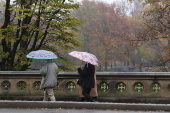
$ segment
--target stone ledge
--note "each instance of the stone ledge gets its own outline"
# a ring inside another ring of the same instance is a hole
[[[155,110],[170,111],[170,104],[148,104],[140,103],[142,104],[136,103],[117,103],[99,102],[79,102],[69,101],[71,102],[65,101],[57,101],[53,102],[49,101],[50,102],[46,101],[0,101],[0,108],[31,108],[29,109],[42,108],[55,109],[55,108],[72,109],[97,109],[104,110],[108,109],[113,110],[145,110],[143,111],[150,110]]]
[[[142,103],[151,104],[149,103],[154,104],[170,104],[170,97],[109,97],[111,98],[107,97],[100,97],[98,98],[99,102],[114,103]],[[43,96],[6,96],[8,97],[4,96],[1,96],[0,100],[3,101],[41,101],[43,100]],[[57,101],[72,101],[77,102],[81,99],[77,96],[55,96]]]

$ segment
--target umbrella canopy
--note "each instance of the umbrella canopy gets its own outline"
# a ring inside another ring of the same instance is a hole
[[[58,58],[53,52],[45,50],[36,50],[38,51],[33,51],[26,55],[27,58],[40,59],[54,59]]]
[[[69,55],[83,61],[89,63],[93,65],[97,65],[98,67],[98,60],[96,56],[90,53],[86,52],[72,51],[74,52],[70,52]]]

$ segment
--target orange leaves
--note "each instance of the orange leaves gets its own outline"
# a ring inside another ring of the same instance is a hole
[[[164,48],[162,51],[163,52],[170,52],[170,44],[169,46]]]
[[[134,46],[134,42],[132,41],[130,41],[130,45],[133,46]]]
[[[170,1],[168,0],[166,0],[164,1],[163,2],[164,5],[169,5],[170,3]]]

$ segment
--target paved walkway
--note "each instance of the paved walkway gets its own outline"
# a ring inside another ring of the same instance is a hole
[[[13,109],[9,108],[7,109],[0,109],[0,113],[168,113],[170,112],[160,111],[134,111],[118,110],[90,110],[84,109],[80,110],[74,109]]]
[[[153,112],[160,113],[165,112],[170,113],[170,104],[154,104],[128,103],[117,103],[99,102],[96,103],[92,102],[76,102],[70,101],[72,102],[64,101],[54,101],[56,102],[46,101],[2,101],[1,99],[0,104],[0,113],[29,113],[33,112],[38,113],[81,113],[79,112],[84,113],[155,113]],[[144,112],[141,112],[142,111]]]

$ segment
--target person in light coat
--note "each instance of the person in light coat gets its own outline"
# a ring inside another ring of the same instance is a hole
[[[49,97],[51,101],[55,101],[55,98],[53,90],[55,86],[56,88],[57,84],[57,76],[59,72],[58,70],[58,66],[51,60],[53,59],[49,59],[45,60],[48,62],[40,69],[40,74],[42,75],[41,86],[40,84],[40,89],[43,89],[44,91],[44,97],[43,101],[48,101],[48,99]]]

